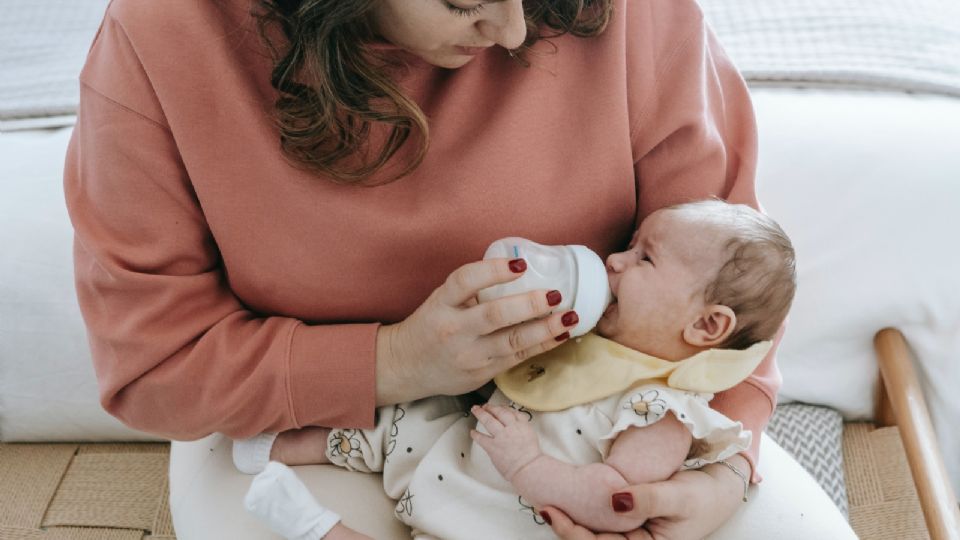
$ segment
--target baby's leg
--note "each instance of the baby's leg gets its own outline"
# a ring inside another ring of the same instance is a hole
[[[437,396],[378,409],[376,426],[372,429],[334,429],[329,433],[326,454],[331,463],[352,470],[364,472],[383,472],[384,488],[390,498],[398,499],[404,492],[410,476],[423,457],[446,430],[459,419],[466,416],[465,401],[459,397],[445,396]]]
[[[327,446],[327,439],[330,432],[329,428],[308,426],[304,428],[285,431],[278,434],[270,433],[263,433],[249,439],[233,441],[233,460],[237,469],[246,474],[256,474],[263,471],[269,461],[275,461],[289,465],[302,465],[330,463],[325,454]]]
[[[367,472],[382,472],[386,463],[398,444],[398,423],[407,416],[405,425],[414,424],[418,440],[414,443],[406,441],[403,449],[393,457],[415,465],[429,447],[459,414],[465,414],[468,398],[440,396],[377,409],[377,425],[371,430],[317,427],[313,426],[277,433],[262,433],[249,439],[233,441],[233,460],[237,469],[246,474],[256,474],[263,471],[269,461],[276,461],[290,466],[332,463],[345,468]]]
[[[326,540],[375,540],[370,537],[347,527],[341,523],[339,523],[323,537]]]
[[[467,398],[440,396],[378,409],[376,426],[372,429],[345,429],[307,428],[284,432],[278,435],[264,434],[245,441],[234,441],[235,464],[243,471],[237,459],[238,449],[245,446],[258,449],[263,461],[269,459],[292,465],[320,463],[331,463],[351,470],[367,472],[383,472],[384,488],[388,496],[398,499],[404,492],[418,463],[444,431],[458,420],[466,417]],[[286,534],[281,527],[295,521],[297,515],[336,515],[315,502],[303,486],[302,490],[309,498],[297,497],[310,503],[281,504],[274,500],[284,498],[264,488],[255,489],[256,479],[248,494],[248,509],[280,534]],[[331,524],[323,530],[324,536],[318,536],[315,530],[310,538],[346,539],[366,537],[338,523]],[[272,462],[258,475],[258,479],[272,469],[289,469],[280,463]],[[260,485],[271,486],[266,480],[261,480]],[[310,511],[295,510],[305,505]],[[290,471],[295,483],[302,485]]]
[[[328,436],[330,432],[330,428],[310,426],[299,429],[282,432],[277,436],[270,454],[270,460],[290,465],[301,465],[329,463],[326,453]]]
[[[259,519],[273,531],[291,540],[309,539],[346,540],[371,538],[351,529],[340,523],[340,517],[334,512],[320,505],[291,469],[277,462],[270,462],[263,472],[255,477],[244,499],[245,508]]]

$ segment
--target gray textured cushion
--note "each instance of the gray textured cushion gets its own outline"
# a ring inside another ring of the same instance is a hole
[[[843,421],[841,415],[834,409],[797,403],[778,405],[765,432],[798,461],[816,480],[835,503],[844,516],[848,516],[848,503],[843,471],[842,440]]]

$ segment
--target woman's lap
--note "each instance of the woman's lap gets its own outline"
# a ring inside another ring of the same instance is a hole
[[[750,488],[749,501],[717,531],[710,536],[710,540],[730,540],[746,538],[775,538],[779,540],[809,538],[829,538],[833,540],[857,539],[856,535],[831,499],[808,473],[797,462],[771,439],[764,434],[761,446],[759,471],[763,477],[763,482]]]
[[[199,441],[173,443],[170,466],[170,503],[177,537],[181,540],[228,538],[239,540],[265,540],[278,538],[243,510],[242,500],[253,477],[237,472],[232,465],[230,440],[220,435],[213,435]],[[750,501],[718,531],[710,539],[776,538],[780,540],[806,538],[856,539],[855,535],[830,499],[804,470],[770,439],[764,436],[760,469],[764,477],[763,484],[751,488]],[[345,524],[379,540],[410,538],[406,527],[393,517],[394,503],[383,494],[380,476],[351,472],[328,465],[296,467],[296,471],[321,503],[340,514]]]

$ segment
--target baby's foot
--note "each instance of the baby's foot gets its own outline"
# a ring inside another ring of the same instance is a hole
[[[282,432],[277,437],[270,454],[270,460],[279,462],[289,465],[301,465],[330,463],[326,456],[327,440],[331,429],[319,427],[306,427],[301,429]]]
[[[277,462],[270,462],[263,471],[255,477],[244,499],[245,508],[275,532],[290,540],[316,540],[327,537],[332,540],[357,538],[356,532],[344,527],[337,527],[340,517],[334,512],[321,506],[291,469]]]
[[[262,433],[254,437],[242,440],[237,440],[233,441],[232,455],[235,466],[239,471],[245,474],[257,474],[263,471],[267,464],[270,460],[277,437],[276,433]]]

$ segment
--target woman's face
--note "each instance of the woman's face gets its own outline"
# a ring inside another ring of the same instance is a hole
[[[523,13],[522,0],[380,0],[373,13],[374,25],[382,37],[433,65],[446,68],[458,68],[471,61],[474,56],[487,48],[495,45],[510,49],[517,49],[527,36]]]

